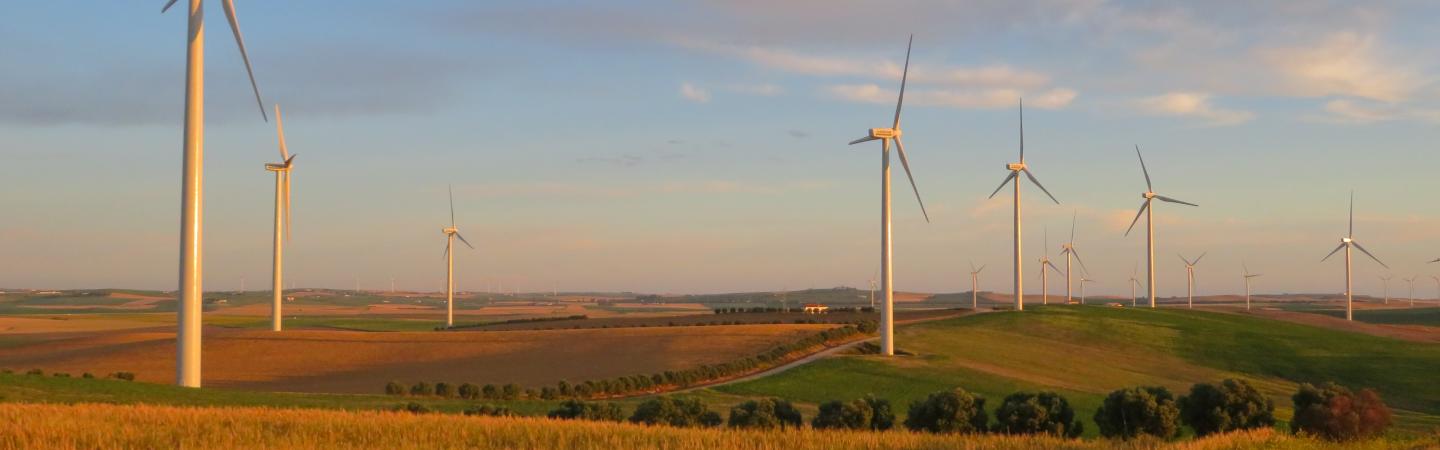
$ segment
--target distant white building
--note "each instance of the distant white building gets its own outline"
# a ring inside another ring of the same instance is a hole
[[[827,313],[829,308],[827,305],[815,303],[809,303],[804,305],[803,312],[807,314],[822,314]]]

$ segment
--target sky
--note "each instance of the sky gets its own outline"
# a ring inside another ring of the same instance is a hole
[[[1258,274],[1255,292],[1342,293],[1343,262],[1320,260],[1345,233],[1348,193],[1356,191],[1356,238],[1393,270],[1356,255],[1356,293],[1381,295],[1380,275],[1393,274],[1392,295],[1405,296],[1403,277],[1418,276],[1416,296],[1438,295],[1440,208],[1428,195],[1439,188],[1440,63],[1430,45],[1440,39],[1440,6],[1432,2],[926,1],[570,1],[294,2],[241,0],[237,14],[265,101],[283,105],[288,145],[296,157],[293,240],[287,247],[287,279],[305,287],[442,290],[446,187],[453,185],[459,230],[478,248],[456,252],[459,289],[580,290],[692,293],[867,286],[879,266],[880,146],[845,144],[871,128],[889,126],[908,35],[915,37],[903,127],[907,153],[931,219],[927,224],[897,163],[893,188],[896,289],[934,292],[968,291],[970,264],[982,265],[981,290],[1010,291],[1011,201],[988,198],[1019,150],[1017,100],[1024,97],[1026,161],[1061,205],[1026,184],[1024,206],[1027,292],[1038,292],[1038,256],[1057,253],[1077,216],[1076,245],[1090,273],[1092,294],[1129,295],[1128,279],[1145,255],[1143,233],[1124,235],[1145,187],[1133,146],[1143,149],[1157,192],[1201,205],[1158,204],[1157,283],[1161,296],[1184,293],[1186,273],[1178,256],[1208,254],[1197,268],[1198,294],[1240,293],[1242,262]],[[0,8],[0,182],[0,286],[14,288],[176,288],[186,19],[178,8],[162,15],[156,2],[5,2]],[[273,122],[262,121],[218,1],[208,1],[205,289],[264,289],[270,282],[274,176],[262,164],[279,160]]]

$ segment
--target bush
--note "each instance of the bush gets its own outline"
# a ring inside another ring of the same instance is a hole
[[[481,416],[504,417],[509,417],[519,415],[507,407],[484,404],[467,408],[462,413],[467,416]]]
[[[905,422],[906,427],[913,431],[926,431],[934,433],[976,433],[985,431],[988,423],[988,418],[984,409],[985,398],[970,394],[960,387],[952,390],[933,393],[923,400],[917,400],[910,405],[908,417]]]
[[[430,408],[422,404],[411,402],[406,404],[398,405],[392,408],[392,411],[401,412],[408,412],[414,414],[424,414],[433,412]]]
[[[521,392],[521,388],[516,384],[510,383],[503,386],[502,391],[502,398],[505,400],[514,400],[518,398]]]
[[[114,372],[107,377],[126,381],[134,381],[135,375],[131,372]]]
[[[82,378],[87,379],[94,379],[95,377],[93,373],[87,372],[82,373]]]
[[[418,382],[411,386],[410,393],[413,396],[430,396],[434,395],[434,388],[429,383],[423,382]]]
[[[1342,386],[1330,382],[1317,386],[1306,383],[1301,385],[1292,398],[1295,411],[1291,426],[1294,433],[1313,435],[1335,441],[1355,440],[1382,434],[1391,423],[1391,412],[1376,392],[1370,389],[1363,389],[1357,394]]]
[[[385,388],[385,392],[387,395],[398,396],[406,394],[406,389],[404,385],[398,381],[391,381],[386,384]]]
[[[802,415],[789,401],[771,398],[756,400],[751,400],[731,408],[728,424],[730,428],[774,429],[778,428],[783,430],[789,427],[799,428],[803,422]]]
[[[620,421],[624,420],[620,407],[616,404],[608,402],[587,402],[576,400],[568,400],[561,403],[559,408],[549,412],[547,416],[551,418],[564,419],[575,419],[601,421]]]
[[[812,427],[819,429],[888,430],[893,427],[895,418],[889,401],[868,396],[863,399],[859,399],[848,402],[833,401],[820,405],[819,412],[812,422]]]
[[[488,384],[482,387],[482,397],[488,399],[501,399],[500,395],[499,390],[494,384]]]
[[[471,400],[478,399],[481,394],[479,386],[469,383],[463,383],[458,389],[458,395],[462,398]]]
[[[1065,398],[1053,392],[1017,392],[1006,397],[995,413],[997,421],[995,431],[1007,434],[1049,434],[1062,437],[1073,438],[1078,437],[1083,431],[1083,426],[1075,417],[1074,411]]]
[[[1165,439],[1173,438],[1179,431],[1179,409],[1172,394],[1164,387],[1134,387],[1114,391],[1109,394],[1095,414],[1094,419],[1102,436],[1116,438],[1129,439],[1145,434]]]
[[[69,373],[59,372],[54,372],[56,373],[52,373],[53,377],[62,378],[70,378],[70,374]]]
[[[1271,427],[1275,423],[1273,402],[1244,380],[1226,379],[1219,386],[1208,384],[1194,384],[1188,395],[1179,400],[1180,416],[1183,423],[1191,427],[1197,436],[1201,436],[1238,430]]]
[[[43,370],[39,369],[32,369],[28,371],[27,370],[26,375],[37,376],[43,376],[44,374]]]
[[[718,413],[709,410],[701,400],[693,398],[683,399],[665,396],[652,399],[638,405],[633,415],[629,418],[629,422],[651,425],[668,425],[680,427],[698,426],[713,427],[720,425],[723,421]]]
[[[449,383],[442,382],[438,382],[434,385],[435,389],[435,395],[442,397],[451,397],[455,395],[454,390]]]

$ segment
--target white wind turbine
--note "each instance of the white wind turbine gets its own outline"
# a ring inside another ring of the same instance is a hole
[[[455,219],[453,201],[453,188],[449,189],[450,211],[452,222],[450,226],[442,230],[447,238],[447,243],[445,254],[447,261],[447,288],[446,295],[447,312],[446,327],[454,327],[454,289],[455,285],[454,281],[453,260],[453,243],[456,237],[469,248],[475,249],[459,232]]]
[[[1353,316],[1353,302],[1351,250],[1352,247],[1358,249],[1365,254],[1387,269],[1390,268],[1362,246],[1354,239],[1353,228],[1354,221],[1353,214],[1353,205],[1354,195],[1352,190],[1351,194],[1349,220],[1349,231],[1346,237],[1341,238],[1341,243],[1324,258],[1322,258],[1322,262],[1326,260],[1342,249],[1346,250],[1345,251],[1346,320],[1352,320]]]
[[[1087,278],[1083,276],[1079,279],[1080,283],[1080,304],[1084,305],[1086,301],[1085,288],[1086,284],[1095,281],[1095,280]]]
[[[1382,304],[1388,305],[1389,299],[1390,299],[1389,294],[1388,288],[1389,282],[1393,277],[1393,275],[1387,275],[1378,277],[1382,280],[1383,287],[1384,303]]]
[[[889,148],[892,140],[896,149],[926,221],[930,222],[915,184],[901,140],[902,132],[900,125],[901,110],[908,73],[908,64],[913,35],[907,45],[907,51],[893,123],[891,128],[872,128],[868,131],[867,136],[851,141],[850,145],[876,140],[880,140],[882,145],[882,194],[881,229],[881,290],[883,294],[883,301],[880,327],[881,341],[881,353],[886,356],[894,356],[893,327],[893,277],[891,235],[890,154]]]
[[[1409,293],[1408,297],[1409,301],[1409,306],[1413,308],[1415,304],[1414,289],[1414,282],[1417,278],[1417,276],[1413,276],[1408,278],[1403,278],[1404,281],[1407,282],[1409,289]]]
[[[1137,306],[1137,288],[1139,284],[1138,278],[1138,262],[1136,266],[1132,271],[1132,275],[1129,280],[1130,285],[1132,290],[1132,308]]]
[[[294,155],[289,154],[284,134],[280,106],[276,103],[275,108],[278,143],[282,163],[265,163],[265,170],[276,173],[275,199],[275,216],[274,225],[272,289],[272,310],[271,319],[272,331],[282,331],[283,264],[283,242],[289,242],[291,235],[291,175]]]
[[[187,53],[183,142],[182,192],[178,298],[176,349],[176,384],[185,387],[201,387],[201,320],[203,289],[202,259],[203,209],[204,74],[204,34],[202,0],[188,0]],[[238,47],[264,120],[268,120],[239,27],[233,0],[222,0],[222,7]],[[170,0],[162,8],[162,14],[178,1]]]
[[[1048,256],[1048,227],[1044,232],[1044,244],[1045,254],[1038,260],[1041,270],[1042,292],[1042,304],[1048,305],[1048,271],[1053,270],[1058,273],[1059,269],[1052,263]]]
[[[971,261],[971,270],[970,274],[972,279],[972,310],[978,311],[978,275],[987,266],[983,265],[977,270]]]
[[[1132,231],[1139,218],[1143,215],[1147,218],[1147,291],[1151,309],[1156,307],[1155,265],[1154,254],[1154,209],[1152,205],[1153,201],[1157,199],[1166,202],[1195,206],[1199,205],[1160,195],[1154,192],[1152,183],[1137,144],[1136,150],[1147,185],[1147,191],[1142,194],[1144,200],[1137,215],[1126,232],[1126,237]]]
[[[1193,308],[1193,301],[1194,269],[1195,265],[1207,254],[1203,253],[1193,261],[1188,260],[1182,255],[1178,255],[1185,263],[1187,274],[1187,283],[1188,305],[1189,308]]]
[[[1021,217],[1021,181],[1018,176],[1023,172],[1028,179],[1038,187],[1058,205],[1058,200],[1048,192],[1033,174],[1029,170],[1024,158],[1023,105],[1023,99],[1020,103],[1019,114],[1020,120],[1019,162],[1007,164],[1006,169],[1010,172],[989,198],[993,198],[1008,183],[1014,181],[1014,196],[1013,223],[1014,231],[1014,308],[1018,311],[1023,310],[1024,303],[1023,298],[1024,293],[1023,284],[1023,264],[1021,244],[1022,224]]]
[[[1251,310],[1251,279],[1262,276],[1259,274],[1253,274],[1248,270],[1248,266],[1242,261],[1242,267],[1244,271],[1243,275],[1245,291],[1245,301],[1247,310]]]
[[[1072,228],[1069,242],[1062,245],[1062,253],[1066,258],[1065,277],[1066,275],[1066,304],[1072,302],[1071,287],[1071,275],[1072,267],[1071,262],[1072,256],[1075,261],[1079,263],[1082,269],[1082,276],[1088,272],[1075,247],[1075,239],[1076,219],[1078,216],[1078,211],[1072,215]]]

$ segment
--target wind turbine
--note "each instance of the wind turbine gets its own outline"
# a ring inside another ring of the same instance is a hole
[[[970,272],[972,279],[972,310],[978,310],[978,274],[987,266],[983,265],[977,270],[971,261],[972,272]]]
[[[1188,260],[1182,255],[1178,255],[1185,263],[1187,274],[1187,280],[1188,307],[1193,309],[1193,295],[1194,273],[1194,267],[1207,253],[1203,253],[1193,261]]]
[[[1080,281],[1080,294],[1081,300],[1079,304],[1084,305],[1086,301],[1085,288],[1086,283],[1094,282],[1096,280],[1085,278],[1087,277],[1082,276],[1079,281]]]
[[[1437,300],[1440,300],[1440,276],[1432,276],[1430,277],[1436,281],[1437,289]]]
[[[1137,294],[1136,292],[1139,282],[1137,278],[1138,276],[1138,262],[1136,268],[1132,270],[1132,276],[1129,280],[1132,290],[1132,308],[1137,307]]]
[[[1322,262],[1326,260],[1342,249],[1346,250],[1345,251],[1346,320],[1353,320],[1353,306],[1351,248],[1353,247],[1359,250],[1387,269],[1390,268],[1368,251],[1354,239],[1353,228],[1353,206],[1354,194],[1352,190],[1351,194],[1349,217],[1349,232],[1346,237],[1341,238],[1341,243],[1324,258],[1322,258]]]
[[[450,210],[452,221],[451,225],[442,230],[447,238],[447,245],[445,253],[447,261],[447,314],[446,327],[454,327],[454,315],[453,311],[454,299],[454,289],[455,285],[454,281],[453,260],[453,243],[455,238],[459,238],[462,243],[473,250],[474,248],[459,232],[455,220],[453,202],[453,187],[449,189]]]
[[[1409,297],[1408,295],[1410,306],[1413,308],[1415,304],[1414,289],[1414,281],[1418,278],[1415,276],[1407,278],[1403,278],[1404,281],[1406,281],[1409,287]]]
[[[1014,261],[1015,265],[1014,276],[1014,306],[1016,311],[1022,311],[1024,306],[1023,295],[1023,264],[1021,242],[1022,223],[1021,218],[1021,181],[1018,176],[1023,172],[1028,179],[1038,187],[1058,205],[1059,203],[1028,169],[1024,157],[1023,106],[1023,98],[1019,104],[1020,125],[1019,130],[1020,139],[1019,152],[1019,162],[1007,164],[1006,169],[1010,172],[989,198],[993,198],[1008,183],[1014,180]]]
[[[1379,276],[1383,283],[1384,300],[1384,304],[1387,305],[1390,298],[1388,291],[1388,285],[1389,281],[1393,278],[1393,275],[1387,275],[1383,276]]]
[[[280,105],[276,103],[275,108],[278,143],[282,163],[265,163],[265,170],[274,172],[276,176],[273,253],[272,292],[272,310],[271,319],[272,331],[282,331],[283,263],[283,243],[289,241],[291,236],[291,175],[295,155],[289,154],[285,139]]]
[[[1147,289],[1151,309],[1156,307],[1155,267],[1154,252],[1154,210],[1152,206],[1153,200],[1157,199],[1166,202],[1181,204],[1198,207],[1198,205],[1161,195],[1155,193],[1138,145],[1135,146],[1136,150],[1147,185],[1147,191],[1142,194],[1144,201],[1131,225],[1126,232],[1127,236],[1143,214],[1147,220]]]
[[[202,255],[203,213],[204,64],[204,34],[202,0],[188,0],[187,50],[184,121],[182,146],[183,152],[179,277],[176,348],[176,384],[185,387],[201,387],[201,319],[203,292]],[[230,28],[238,46],[263,119],[268,120],[239,27],[233,0],[223,0],[222,6]],[[163,14],[178,0],[169,0],[162,8]]]
[[[881,342],[881,353],[886,356],[894,356],[893,329],[893,286],[891,230],[890,159],[889,144],[893,141],[927,223],[929,219],[911,172],[901,139],[900,120],[906,82],[908,75],[908,64],[913,38],[912,34],[908,46],[892,128],[872,128],[868,131],[867,136],[851,141],[850,145],[876,140],[880,140],[882,145],[882,200],[881,223],[881,289],[883,293],[883,303],[880,326]]]
[[[1082,278],[1088,271],[1074,246],[1077,211],[1072,216],[1072,228],[1069,242],[1062,245],[1062,253],[1066,258],[1066,265],[1065,269],[1066,281],[1066,300],[1067,304],[1071,302],[1072,298],[1071,293],[1071,262],[1072,256],[1080,265],[1082,269]]]
[[[1048,270],[1053,270],[1058,273],[1059,269],[1051,262],[1048,256],[1048,227],[1044,232],[1045,253],[1038,261],[1041,267],[1042,289],[1042,304],[1048,305]]]
[[[1253,274],[1248,270],[1248,266],[1242,261],[1242,267],[1244,271],[1244,279],[1245,293],[1246,309],[1251,310],[1251,279],[1262,276],[1259,274]],[[1387,291],[1388,293],[1388,286]]]

